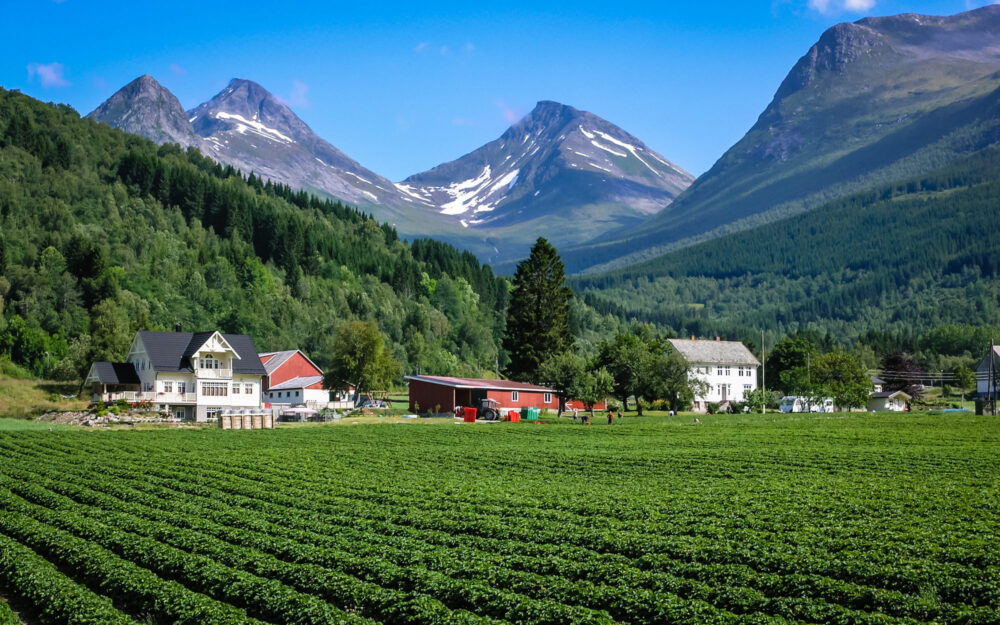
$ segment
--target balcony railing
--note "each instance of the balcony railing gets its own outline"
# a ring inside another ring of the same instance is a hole
[[[197,368],[196,371],[197,378],[220,379],[232,379],[232,369]]]
[[[186,403],[195,404],[197,400],[196,394],[192,392],[180,393],[176,392],[161,392],[147,391],[143,392],[135,391],[120,391],[116,392],[110,392],[103,394],[92,394],[92,402],[103,401],[107,403],[115,402],[123,399],[128,402],[133,403],[143,402],[158,403]]]

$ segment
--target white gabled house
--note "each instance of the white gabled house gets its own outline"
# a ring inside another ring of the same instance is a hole
[[[912,399],[910,395],[901,390],[893,391],[880,391],[871,393],[867,405],[868,412],[901,412],[907,410],[909,403]]]
[[[744,401],[747,395],[757,389],[757,372],[760,362],[742,342],[722,341],[717,336],[715,340],[698,340],[693,337],[689,339],[668,339],[672,346],[687,363],[689,379],[696,379],[708,384],[708,391],[694,398],[694,411],[705,412],[710,403],[724,404],[731,401]]]
[[[991,371],[994,377],[1000,379],[1000,345],[996,345],[984,355],[976,369],[977,389],[977,394],[980,399],[988,399],[995,393],[1000,395],[1000,391],[996,391],[992,388]],[[996,387],[1000,388],[1000,382],[998,382]],[[992,358],[992,370],[991,367],[991,356]]]
[[[224,334],[217,331],[197,333],[139,331],[133,341],[125,363],[95,362],[83,384],[92,390],[92,401],[114,402],[122,399],[133,404],[144,403],[157,410],[170,413],[177,417],[202,421],[213,419],[226,410],[257,409],[261,407],[262,382],[266,372],[253,342],[248,335]]]

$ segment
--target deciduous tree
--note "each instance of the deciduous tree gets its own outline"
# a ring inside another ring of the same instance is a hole
[[[831,397],[836,407],[843,408],[863,407],[867,402],[872,387],[871,380],[857,358],[847,352],[832,352],[818,356],[812,366],[813,390],[809,395],[815,399]]]
[[[566,351],[545,360],[539,367],[537,373],[538,382],[550,387],[559,394],[559,404],[558,415],[560,416],[565,409],[566,399],[578,399],[583,400],[582,396],[588,373],[586,360],[570,351]]]
[[[337,328],[337,336],[334,344],[333,363],[324,376],[324,387],[332,390],[345,391],[353,386],[356,390],[356,397],[360,397],[362,393],[379,387],[384,387],[401,374],[401,367],[384,343],[382,335],[375,323],[371,321],[353,321],[340,324]]]

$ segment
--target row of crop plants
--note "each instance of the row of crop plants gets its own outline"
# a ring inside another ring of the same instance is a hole
[[[795,574],[803,558],[788,563],[790,553],[775,548],[764,561],[758,554],[722,550],[714,555],[698,544],[698,560],[685,559],[690,540],[671,542],[655,532],[618,530],[615,534],[578,530],[579,514],[466,500],[444,514],[425,504],[419,492],[369,491],[339,484],[321,491],[259,458],[240,467],[194,460],[181,470],[164,467],[142,467],[146,480],[116,491],[114,479],[103,485],[117,496],[95,501],[95,491],[79,484],[66,499],[94,504],[95,516],[122,504],[124,517],[116,519],[140,534],[153,518],[164,518],[163,502],[173,509],[186,498],[199,500],[189,513],[191,532],[178,532],[186,520],[182,515],[160,530],[158,541],[182,541],[174,547],[192,555],[208,555],[242,570],[251,566],[266,579],[298,580],[297,590],[309,592],[297,569],[282,569],[272,559],[300,561],[328,572],[349,571],[357,579],[410,592],[431,602],[441,599],[461,617],[463,607],[500,618],[544,622],[600,622],[601,612],[579,611],[581,605],[603,609],[619,620],[681,622],[738,622],[744,619],[803,619],[820,622],[892,622],[897,619],[938,617],[947,622],[988,622],[996,613],[969,605],[943,605],[895,590],[864,587],[831,577]],[[945,566],[940,571],[943,577],[961,580],[976,599],[995,605],[987,587],[972,586],[955,574],[976,572]],[[296,529],[295,542],[262,532],[277,517]],[[251,560],[226,550],[241,538],[260,538]],[[77,463],[78,479],[100,490],[103,481],[86,472],[86,463]],[[140,473],[124,458],[120,467],[109,457],[107,470]],[[160,487],[142,504],[131,494]],[[310,532],[309,526],[336,528],[333,536]],[[58,474],[75,473],[73,459],[59,468]],[[54,502],[44,491],[18,492]],[[905,577],[893,582],[891,569],[887,581],[911,590]],[[828,604],[827,598],[838,595],[849,607]],[[364,613],[386,621],[384,613],[370,607]],[[233,524],[240,518],[250,524],[233,533]],[[54,480],[51,487],[67,491],[64,481]],[[458,544],[444,548],[449,536],[458,536]],[[883,610],[891,614],[865,614],[866,609]],[[875,574],[871,578],[886,585],[886,577]],[[271,521],[253,523],[256,513]],[[533,546],[542,548],[537,556],[529,554]],[[551,547],[565,550],[555,558]],[[856,575],[856,563],[845,574]],[[128,517],[146,519],[128,524]],[[328,596],[334,604],[344,599]],[[531,542],[513,537],[531,536]]]

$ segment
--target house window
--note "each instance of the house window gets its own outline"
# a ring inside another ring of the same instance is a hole
[[[253,384],[248,383],[244,385],[244,390],[245,394],[253,394],[254,388]]]
[[[240,394],[240,384],[238,383],[233,383],[232,386],[232,394]]]
[[[206,420],[218,420],[218,418],[223,409],[218,407],[211,407],[206,409]]]
[[[221,364],[219,360],[213,357],[203,357],[199,361],[200,368],[207,369],[219,369]]]
[[[172,381],[164,381],[162,385],[163,387],[163,392],[167,393],[171,393],[173,388],[173,386]]]
[[[512,394],[512,401],[514,402],[518,402],[519,400],[519,392],[517,391],[513,391]]]
[[[228,383],[222,382],[202,382],[202,395],[209,396],[228,396]]]
[[[744,392],[744,396],[745,396],[751,392],[752,385],[748,384],[744,384],[743,386]]]
[[[547,404],[552,402],[552,394],[550,393],[544,393],[543,396],[543,402]]]
[[[298,397],[300,393],[299,391],[295,391],[294,393],[295,397]]]
[[[724,369],[724,375],[726,376],[730,376],[731,371],[729,366],[726,366]]]
[[[154,387],[153,383],[144,383],[143,386],[143,391],[153,391]]]
[[[723,375],[723,368],[720,366],[718,366],[717,369],[716,374],[720,376]]]
[[[186,393],[186,382],[178,382],[177,385],[177,392],[182,395]]]

